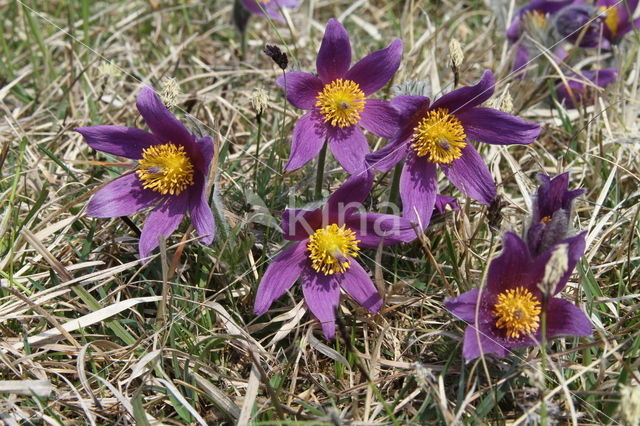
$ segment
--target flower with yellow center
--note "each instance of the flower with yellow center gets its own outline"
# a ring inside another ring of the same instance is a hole
[[[142,158],[139,162],[139,167],[136,173],[142,183],[143,187],[164,194],[177,195],[179,194],[194,183],[194,167],[183,146],[170,143],[151,146],[143,150]]]
[[[511,338],[518,338],[522,335],[530,334],[536,331],[539,326],[539,318],[541,311],[540,303],[537,297],[524,287],[520,286],[498,294],[498,301],[494,307],[493,313],[496,317],[496,328],[505,329],[506,335]]]
[[[365,106],[365,94],[360,88],[358,84],[353,81],[339,78],[324,86],[323,90],[317,94],[316,105],[319,108],[325,122],[332,126],[343,127],[348,127],[357,124],[361,118],[360,114],[363,110]]]
[[[600,6],[597,10],[605,16],[605,21],[604,19],[605,24],[609,29],[614,36],[617,35],[618,30],[620,21],[619,13],[617,7]]]
[[[343,225],[333,224],[316,230],[314,234],[310,236],[307,247],[311,261],[311,267],[316,271],[329,275],[337,273],[344,273],[350,266],[349,257],[357,257],[359,249],[358,244],[360,241],[356,239],[355,232]]]
[[[430,162],[437,163],[449,163],[462,156],[462,150],[466,145],[466,135],[461,122],[457,117],[444,108],[428,111],[416,127],[411,146],[418,157],[426,157]]]

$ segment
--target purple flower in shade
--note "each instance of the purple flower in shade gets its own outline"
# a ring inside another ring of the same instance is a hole
[[[585,189],[568,190],[569,173],[565,172],[551,179],[548,175],[542,174],[537,175],[540,185],[532,198],[532,212],[531,221],[527,231],[527,244],[530,252],[534,257],[539,255],[567,237],[571,220],[573,200],[584,193]]]
[[[533,142],[539,134],[540,126],[495,109],[478,106],[493,95],[495,87],[494,75],[489,71],[485,71],[480,81],[474,86],[463,87],[446,94],[431,104],[428,98],[420,96],[399,96],[390,102],[399,110],[401,118],[400,130],[385,147],[367,156],[368,164],[382,171],[387,171],[397,163],[406,157],[400,180],[400,193],[403,206],[403,216],[413,222],[422,224],[425,229],[428,224],[436,202],[437,186],[436,168],[440,167],[452,183],[467,196],[489,205],[496,195],[496,186],[487,167],[470,141],[476,141],[499,145],[526,144]]]
[[[87,211],[89,216],[103,218],[126,216],[150,207],[154,207],[144,224],[139,245],[140,257],[144,258],[159,245],[158,237],[170,235],[177,227],[188,209],[193,224],[203,243],[210,244],[215,236],[215,225],[211,209],[207,202],[206,185],[209,168],[214,153],[213,140],[208,136],[198,139],[167,109],[151,87],[147,86],[140,91],[136,105],[152,133],[136,128],[107,125],[76,128],[75,130],[83,135],[86,142],[94,149],[138,161],[136,170],[128,173],[104,186],[90,200]]]
[[[402,41],[396,38],[387,48],[373,52],[351,67],[351,47],[347,31],[336,19],[329,19],[317,58],[316,65],[318,76],[303,72],[290,72],[276,80],[277,84],[285,89],[288,101],[298,108],[309,111],[298,120],[293,131],[291,154],[284,170],[290,171],[300,168],[318,154],[326,139],[334,156],[345,170],[352,174],[364,168],[364,157],[371,151],[361,127],[378,136],[389,138],[397,131],[397,113],[388,101],[366,98],[386,85],[399,67],[402,53]]]
[[[284,21],[284,18],[281,12],[281,8],[289,8],[294,9],[300,7],[300,0],[240,0],[240,1],[246,10],[255,15],[264,16],[280,21]]]
[[[603,16],[593,7],[578,3],[562,9],[556,16],[555,21],[555,27],[559,35],[564,39],[577,44],[581,47],[588,48],[599,48],[606,49],[610,48],[610,44],[609,40],[603,37],[603,31],[602,26]]]
[[[464,336],[463,355],[466,360],[471,360],[483,354],[494,354],[500,357],[506,356],[511,348],[534,345],[541,340],[540,316],[544,308],[547,318],[547,338],[563,335],[587,336],[592,334],[592,326],[586,315],[573,304],[555,296],[563,289],[585,248],[584,233],[563,241],[566,249],[565,257],[566,273],[549,274],[547,265],[554,254],[554,247],[533,259],[524,241],[514,233],[508,232],[503,239],[503,249],[501,255],[491,261],[488,272],[486,288],[471,290],[454,299],[445,299],[445,306],[452,314],[468,323]],[[546,280],[550,279],[554,280],[549,285],[550,290],[545,299],[539,287]]]
[[[544,33],[548,32],[550,18],[562,9],[572,4],[576,0],[532,0],[525,6],[518,10],[506,32],[507,38],[512,44],[516,44],[516,54],[513,69],[514,73],[524,70],[529,62],[532,48],[524,37],[525,32],[534,33]],[[523,78],[525,74],[520,74],[518,78]]]
[[[382,305],[382,299],[368,274],[355,259],[361,247],[375,247],[410,241],[416,238],[415,232],[410,223],[399,216],[358,212],[358,208],[369,192],[373,179],[373,172],[364,172],[351,177],[329,197],[326,205],[315,210],[286,210],[283,215],[282,227],[285,238],[294,242],[275,257],[266,270],[259,285],[253,311],[258,315],[265,313],[276,299],[280,298],[299,278],[307,306],[320,322],[326,339],[332,339],[335,335],[335,317],[340,298],[340,288],[372,313],[376,313]]]
[[[640,18],[633,20],[633,16],[638,5],[638,0],[597,0],[596,5],[597,9],[603,16],[603,35],[610,43],[616,43],[620,41],[622,37],[635,28],[640,28]]]
[[[567,108],[575,108],[578,103],[586,106],[591,105],[595,102],[595,95],[598,89],[595,87],[603,88],[616,80],[618,71],[615,67],[598,70],[590,70],[582,71],[582,75],[575,74],[571,73],[566,75],[567,83],[561,82],[556,87],[556,93],[559,101],[564,103]]]

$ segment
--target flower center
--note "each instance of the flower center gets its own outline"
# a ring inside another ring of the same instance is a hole
[[[421,120],[415,130],[412,147],[416,153],[417,156],[422,157],[426,156],[430,162],[439,163],[450,163],[454,160],[462,156],[462,150],[466,145],[466,135],[463,127],[459,119],[455,116],[449,113],[447,109],[443,108],[439,108],[436,110],[429,111]]]
[[[551,222],[552,221],[552,217],[550,216],[545,216],[540,219],[541,224],[542,223],[544,223],[546,224]]]
[[[613,35],[617,34],[620,21],[619,13],[617,7],[612,7],[602,6],[598,8],[598,11],[605,15],[605,23]]]
[[[324,121],[331,124],[332,126],[345,127],[351,126],[357,124],[361,118],[360,114],[364,108],[365,104],[365,94],[360,88],[358,84],[350,80],[336,79],[329,84],[325,85],[322,91],[318,93],[317,97],[316,106],[320,108],[320,112],[324,117]]]
[[[165,194],[177,195],[195,182],[193,178],[194,172],[193,164],[187,155],[183,146],[176,145],[172,143],[167,143],[148,147],[143,150],[142,158],[139,162],[139,168],[136,172],[142,183],[143,187]]]
[[[498,302],[494,307],[493,314],[497,317],[496,326],[499,328],[506,329],[506,335],[511,338],[518,338],[522,334],[529,334],[535,332],[539,326],[539,317],[541,310],[540,303],[537,298],[528,290],[521,286],[514,289],[508,290],[498,295]]]
[[[537,10],[533,10],[526,13],[526,18],[529,22],[533,26],[538,29],[546,28],[547,21],[545,13]]]
[[[337,273],[344,273],[350,266],[349,257],[357,257],[359,249],[358,244],[360,241],[356,239],[355,233],[344,225],[340,226],[333,224],[323,228],[316,230],[314,234],[310,236],[307,246],[312,263],[311,265],[314,270],[329,275]]]

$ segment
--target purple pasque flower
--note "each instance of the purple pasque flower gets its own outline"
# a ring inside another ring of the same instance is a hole
[[[610,44],[609,40],[603,37],[603,31],[602,26],[603,16],[596,8],[578,2],[559,11],[555,18],[555,27],[560,37],[573,43],[577,43],[578,46],[586,48],[596,48],[606,49],[610,48]]]
[[[151,87],[147,86],[140,91],[136,105],[151,132],[136,128],[108,125],[75,128],[84,136],[86,142],[94,149],[138,161],[136,169],[107,184],[94,194],[88,205],[87,214],[92,217],[106,218],[126,216],[150,207],[154,207],[144,224],[139,245],[140,258],[144,258],[159,245],[158,237],[170,235],[176,229],[188,210],[193,224],[203,243],[210,244],[215,236],[215,225],[212,212],[207,200],[206,188],[207,178],[214,151],[213,141],[211,137],[196,138],[165,106]]]
[[[410,241],[417,237],[410,223],[401,217],[387,214],[363,213],[358,211],[369,192],[373,181],[373,172],[363,172],[350,178],[330,196],[325,206],[314,210],[286,210],[283,215],[282,227],[284,238],[294,242],[274,258],[261,279],[254,304],[254,312],[260,316],[299,279],[307,306],[320,323],[325,337],[331,340],[335,335],[335,312],[339,304],[341,288],[356,301],[371,312],[376,313],[382,305],[382,298],[365,269],[355,259],[362,247],[375,247]]]
[[[298,108],[309,111],[296,122],[293,132],[291,154],[284,170],[291,171],[299,168],[318,155],[326,139],[334,156],[344,169],[351,174],[363,169],[365,155],[371,151],[361,127],[378,136],[388,138],[397,131],[397,113],[388,101],[367,98],[386,85],[399,67],[402,53],[402,41],[396,38],[387,48],[373,52],[351,67],[351,48],[348,33],[341,23],[334,19],[329,19],[316,61],[318,76],[303,72],[289,72],[277,79],[277,84],[285,89],[288,101]]]
[[[513,44],[516,44],[516,53],[513,68],[514,73],[524,70],[530,60],[531,52],[535,47],[531,45],[524,37],[525,33],[529,33],[535,36],[541,34],[548,33],[550,25],[550,18],[565,7],[571,5],[576,0],[533,0],[517,11],[513,19],[506,32],[507,39]],[[518,78],[523,78],[525,74],[520,74]]]
[[[565,286],[577,262],[584,252],[586,232],[563,241],[564,247],[563,258],[566,268],[565,273],[548,273],[556,269],[547,267],[557,247],[552,247],[540,256],[533,258],[523,240],[515,233],[509,232],[504,235],[502,254],[490,262],[485,288],[471,290],[454,299],[445,299],[445,306],[452,314],[468,323],[464,334],[463,355],[466,360],[471,360],[483,354],[492,354],[502,357],[507,356],[511,348],[534,345],[541,341],[540,318],[543,308],[546,313],[546,335],[548,339],[562,335],[588,336],[592,334],[592,326],[586,315],[575,305],[556,296]],[[546,280],[553,280],[547,284],[551,290],[545,297],[540,288]]]
[[[496,186],[487,167],[470,141],[476,141],[499,145],[526,144],[533,142],[540,133],[540,126],[495,109],[478,106],[491,97],[495,89],[495,81],[492,72],[487,70],[476,85],[459,88],[443,96],[431,104],[429,98],[418,96],[400,96],[390,101],[400,114],[400,130],[385,147],[367,156],[367,163],[379,170],[385,172],[406,157],[400,180],[400,193],[403,206],[403,216],[413,222],[421,224],[423,228],[427,226],[434,208],[438,186],[436,171],[439,166],[451,182],[466,195],[485,204],[490,204],[496,195]]]
[[[584,193],[585,189],[568,190],[569,173],[565,172],[553,178],[543,174],[537,175],[540,185],[532,198],[532,212],[530,224],[526,233],[528,249],[534,257],[541,254],[567,237],[569,231],[572,212],[573,200]]]
[[[579,103],[586,106],[591,105],[595,102],[595,95],[599,88],[603,88],[615,81],[617,77],[618,70],[615,68],[607,68],[599,70],[589,70],[581,71],[580,75],[572,73],[566,75],[567,83],[561,82],[556,86],[556,92],[559,102],[564,103],[567,108],[576,108]]]
[[[633,20],[633,16],[637,8],[639,0],[597,0],[595,5],[598,11],[604,16],[603,23],[603,36],[610,42],[615,44],[620,41],[622,37],[635,28],[640,28],[640,18]]]
[[[254,15],[265,16],[283,22],[284,18],[281,12],[281,8],[289,8],[294,9],[300,7],[300,0],[240,0],[241,3],[247,11]]]

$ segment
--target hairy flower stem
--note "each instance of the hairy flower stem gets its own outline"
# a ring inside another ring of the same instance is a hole
[[[258,192],[258,175],[259,165],[260,143],[262,135],[262,113],[257,113],[256,117],[258,128],[256,140],[256,146],[254,166],[254,191]]]
[[[392,206],[397,205],[399,196],[399,184],[401,175],[402,173],[403,165],[402,161],[395,166],[393,173],[388,200],[389,206],[388,204],[386,214],[394,214]]]
[[[327,149],[327,142],[326,139],[321,150],[318,157],[317,170],[315,186],[315,199],[320,200],[322,197],[322,190],[324,178],[324,174],[325,164]]]
[[[547,369],[547,341],[546,337],[547,319],[546,313],[547,303],[547,296],[543,294],[543,303],[541,316],[540,321],[541,319],[541,369],[543,373],[542,376],[544,379]],[[543,389],[540,389],[540,425],[548,425],[547,413],[547,409],[545,401],[545,393],[546,381],[543,380]]]

